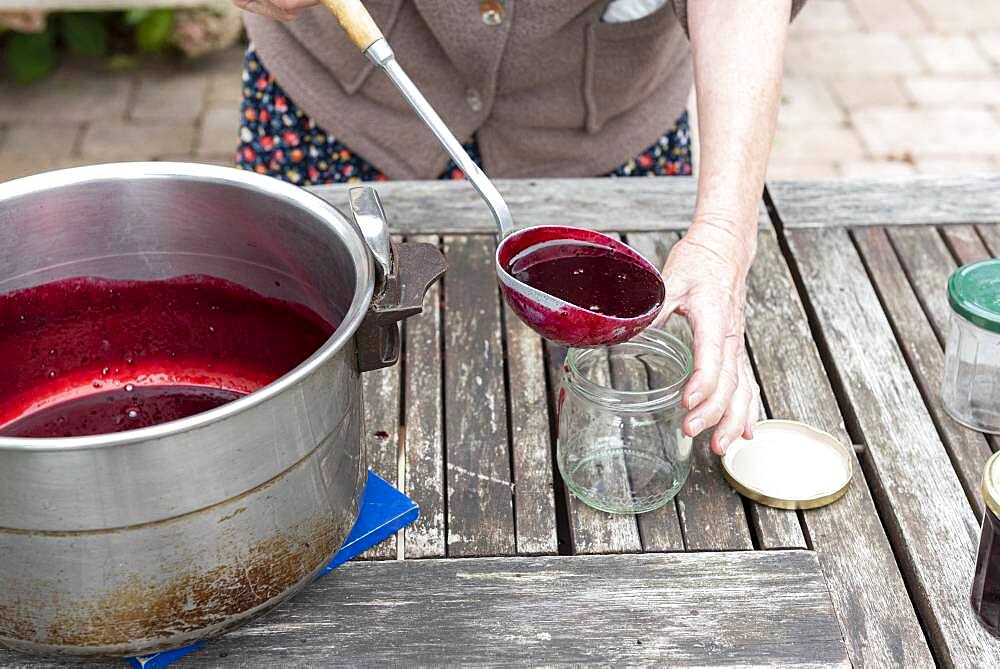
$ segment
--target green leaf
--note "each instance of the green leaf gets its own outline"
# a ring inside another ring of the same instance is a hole
[[[95,58],[102,57],[108,52],[108,32],[104,20],[96,14],[78,13],[69,13],[62,16],[60,24],[63,41],[70,50],[78,54]]]
[[[18,83],[29,83],[45,77],[54,69],[57,63],[54,34],[50,28],[41,33],[12,33],[7,41],[5,57],[8,72]]]
[[[169,41],[174,20],[174,10],[165,9],[152,11],[136,25],[135,38],[137,47],[142,51],[154,53],[162,51]]]
[[[137,25],[147,18],[154,10],[149,9],[133,9],[126,12],[123,18],[125,24],[131,26]]]

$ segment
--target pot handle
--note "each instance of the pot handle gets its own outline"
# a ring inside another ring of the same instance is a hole
[[[391,243],[383,211],[376,191],[369,186],[350,189],[351,210],[374,258],[377,277],[375,294],[368,312],[355,336],[357,362],[359,371],[366,372],[390,366],[398,362],[400,347],[399,321],[421,313],[424,295],[431,285],[444,274],[447,264],[444,255],[435,245],[424,243]]]

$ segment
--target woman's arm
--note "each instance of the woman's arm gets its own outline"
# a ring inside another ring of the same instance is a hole
[[[791,0],[695,0],[687,5],[688,29],[693,51],[698,110],[700,157],[697,204],[691,228],[671,253],[664,269],[668,300],[661,320],[674,311],[688,316],[694,333],[695,370],[683,396],[690,410],[684,427],[691,436],[717,423],[711,445],[719,454],[740,434],[749,437],[758,414],[759,394],[745,351],[743,314],[747,273],[756,249],[757,215],[780,96],[784,49],[791,10]]]

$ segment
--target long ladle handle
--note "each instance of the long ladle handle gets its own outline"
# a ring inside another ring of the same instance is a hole
[[[513,221],[507,204],[487,176],[471,158],[453,134],[398,63],[393,51],[365,7],[360,0],[321,0],[336,18],[353,43],[372,61],[382,69],[393,82],[418,115],[430,129],[488,206],[496,223],[500,240],[513,230]]]

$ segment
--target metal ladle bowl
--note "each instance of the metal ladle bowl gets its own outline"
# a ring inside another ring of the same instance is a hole
[[[510,210],[493,183],[465,151],[461,144],[398,63],[391,47],[360,0],[322,0],[355,45],[388,76],[459,167],[487,205],[497,225],[499,243],[495,257],[495,268],[505,300],[519,318],[546,339],[562,345],[577,347],[610,345],[626,341],[653,322],[660,310],[659,304],[637,317],[620,318],[591,311],[539,290],[516,279],[506,270],[511,259],[536,244],[561,240],[581,240],[610,249],[635,261],[658,276],[658,270],[633,249],[609,236],[594,231],[559,225],[542,225],[515,230]]]

